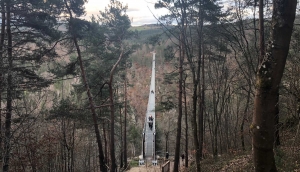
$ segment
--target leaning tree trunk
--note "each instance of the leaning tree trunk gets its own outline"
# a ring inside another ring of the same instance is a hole
[[[101,140],[99,128],[98,129],[97,114],[95,108],[95,107],[91,92],[87,82],[86,76],[81,56],[81,52],[76,38],[74,38],[74,42],[76,46],[81,70],[82,76],[87,92],[88,98],[89,96],[89,101],[92,114],[94,127],[98,148],[99,157],[100,171],[106,172],[107,170],[104,160],[104,156],[102,146],[102,142]]]
[[[251,130],[253,134],[252,142],[253,146],[253,154],[255,171],[260,172],[264,172],[277,171],[275,163],[273,150],[275,126],[275,120],[278,103],[277,95],[279,90],[279,87],[285,66],[286,60],[288,54],[295,15],[297,0],[273,0],[273,8],[272,27],[270,44],[258,70],[256,81],[256,91],[254,105],[255,109],[254,110],[253,122],[251,126]]]
[[[101,171],[106,172],[107,170],[104,160],[104,156],[103,152],[102,145],[99,128],[98,129],[97,117],[96,108],[94,104],[93,98],[88,84],[84,67],[82,60],[81,51],[79,46],[78,43],[77,37],[74,35],[72,35],[72,38],[75,45],[77,51],[78,59],[80,65],[81,73],[85,88],[86,88],[87,94],[89,100],[90,108],[91,109],[94,126],[95,133],[97,142],[99,157],[100,172]],[[70,16],[70,22],[74,21],[71,10],[66,0],[64,0],[65,4]],[[73,33],[73,29],[70,23],[70,27],[71,33]]]

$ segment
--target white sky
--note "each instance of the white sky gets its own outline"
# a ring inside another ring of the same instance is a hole
[[[128,5],[127,14],[132,21],[132,26],[139,26],[145,24],[153,24],[157,23],[156,19],[153,16],[153,14],[158,17],[162,15],[165,10],[159,9],[154,9],[154,3],[158,1],[159,0],[118,0],[124,4],[122,5]],[[86,19],[90,19],[91,14],[98,15],[100,11],[104,11],[105,7],[109,4],[109,0],[88,0],[88,3],[85,5],[86,9]]]

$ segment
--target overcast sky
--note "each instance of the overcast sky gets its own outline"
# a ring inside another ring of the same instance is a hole
[[[140,26],[138,25],[157,23],[156,19],[152,15],[158,16],[162,15],[165,11],[163,10],[154,9],[154,3],[158,1],[159,0],[118,0],[121,2],[125,5],[128,5],[127,15],[129,16],[132,21],[132,25],[135,26]],[[88,3],[85,5],[87,14],[85,19],[89,19],[92,14],[96,15],[99,14],[99,11],[104,11],[104,8],[109,4],[109,0],[88,0]]]

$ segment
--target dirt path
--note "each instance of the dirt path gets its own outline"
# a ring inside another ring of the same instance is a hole
[[[151,166],[145,167],[147,166],[134,167],[132,168],[128,171],[126,172],[161,172],[161,166],[159,165],[157,166]],[[173,171],[174,162],[172,160],[170,163],[170,171]]]
[[[147,169],[144,165],[143,167],[136,167],[132,168],[127,172],[160,172],[161,171],[159,166],[153,167],[147,167]]]

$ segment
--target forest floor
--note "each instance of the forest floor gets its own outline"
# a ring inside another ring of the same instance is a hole
[[[237,157],[229,162],[225,162],[225,161],[219,159],[218,161],[209,158],[203,161],[201,168],[202,171],[227,171],[237,171],[237,169],[241,169],[240,171],[244,171],[243,168],[248,165],[251,158],[250,155],[243,155],[245,156],[241,156]],[[161,170],[161,166],[154,166],[150,165],[152,166],[143,166],[135,167],[131,168],[128,172],[160,172]],[[180,166],[180,170],[181,172],[188,171],[193,171],[193,164],[190,164],[189,170],[188,168],[187,170],[184,166]],[[173,171],[174,162],[173,162],[171,158],[170,171],[170,172]],[[192,163],[192,161],[189,162]]]
[[[128,172],[161,172],[161,165],[155,166],[149,165],[151,166],[145,166],[135,167],[131,168]],[[170,161],[170,172],[174,171],[173,170],[174,163],[172,159]],[[184,166],[180,166],[180,171],[184,171]]]
[[[201,161],[201,171],[220,172],[250,172],[255,171],[254,169],[252,155],[251,147],[248,147],[246,151],[231,151],[231,153],[223,154],[216,157],[208,157]],[[300,172],[300,138],[299,129],[295,129],[287,130],[283,131],[281,137],[281,145],[274,149],[276,166],[279,172]],[[153,166],[151,165],[146,167],[147,166],[134,167],[129,170],[129,172],[161,172],[161,166]],[[189,162],[189,168],[187,169],[183,166],[181,166],[180,171],[182,172],[187,171],[185,172],[195,171],[195,164],[192,159]],[[171,162],[170,166],[172,171],[174,164],[171,157],[170,163]]]
[[[278,147],[274,149],[274,154],[276,166],[279,172],[300,172],[300,138],[299,129],[298,127],[289,128],[281,131],[281,135],[280,137],[281,143]],[[239,150],[235,151],[231,151],[231,153],[223,154],[215,158],[211,157],[204,159],[201,163],[201,171],[220,172],[250,172],[255,171],[253,165],[252,152],[251,147],[248,147],[246,151]],[[189,168],[193,168],[193,164],[191,164]],[[191,171],[193,170],[188,170]]]
[[[220,156],[217,158],[208,158],[204,159],[201,163],[201,171],[220,172],[250,172],[255,171],[253,165],[251,151],[247,151],[245,152],[233,155],[228,155],[228,154]],[[276,151],[275,159],[277,166],[278,171],[287,172],[300,172],[300,163],[299,159],[300,149],[300,145],[291,149],[284,146],[282,148],[278,148]],[[161,166],[141,166],[139,167],[135,167],[131,168],[128,172],[161,172]],[[181,172],[186,172],[195,171],[195,166],[191,160],[188,170],[183,166],[179,167]],[[173,165],[175,164],[171,161],[170,167],[172,172]],[[295,154],[290,157],[293,153]]]
[[[143,167],[135,167],[130,169],[129,172],[160,172],[161,170],[159,166],[155,167],[150,166],[152,167],[147,167],[141,166]]]

